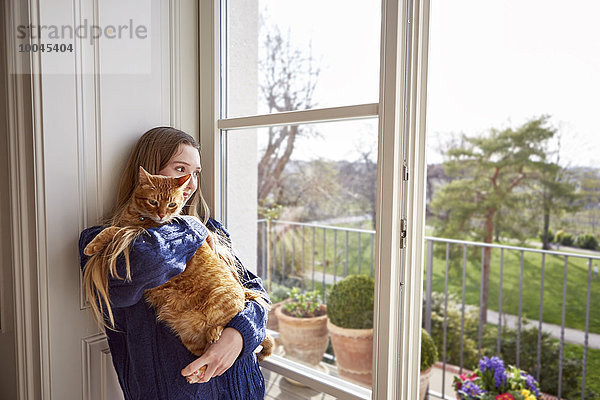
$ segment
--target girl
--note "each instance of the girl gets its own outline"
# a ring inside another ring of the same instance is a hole
[[[256,302],[248,301],[244,310],[235,316],[226,327],[218,341],[208,345],[203,355],[198,358],[188,351],[168,326],[157,321],[155,312],[143,298],[144,290],[159,286],[184,270],[186,263],[206,239],[214,249],[222,240],[230,249],[224,253],[232,254],[229,235],[220,223],[209,217],[209,210],[198,188],[198,180],[201,168],[198,143],[188,134],[170,127],[158,127],[147,131],[138,141],[123,172],[115,209],[115,214],[127,203],[137,183],[140,165],[152,174],[176,177],[193,174],[184,193],[186,203],[179,221],[148,229],[142,240],[133,241],[129,253],[132,281],[108,278],[109,295],[115,322],[114,329],[105,329],[114,365],[125,399],[163,399],[167,400],[202,399],[264,399],[264,380],[253,351],[265,338],[267,311]],[[244,268],[236,256],[235,260],[243,283],[248,288],[265,292],[260,278]],[[88,258],[83,253],[83,249],[104,227],[96,226],[82,231],[79,243],[82,270]],[[204,224],[219,240],[213,240],[197,217],[200,205]],[[125,262],[117,263],[118,276],[124,276]],[[207,370],[198,374],[198,370],[205,365]]]

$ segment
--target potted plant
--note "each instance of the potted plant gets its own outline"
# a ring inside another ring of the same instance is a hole
[[[326,307],[321,301],[317,291],[302,293],[299,288],[295,287],[290,291],[290,299],[274,311],[278,321],[281,342],[288,358],[314,367],[318,366],[322,359],[328,344],[328,339]]]
[[[373,317],[374,309],[374,282],[372,278],[362,275],[349,275],[332,287],[327,297],[328,327],[330,335],[338,369],[338,374],[342,377],[370,386],[372,382]]]
[[[453,386],[456,392],[458,399],[463,400],[487,399],[508,400],[536,400],[542,398],[539,389],[539,384],[532,376],[516,367],[512,366],[505,366],[503,360],[495,356],[490,358],[484,356],[479,362],[479,366],[473,373],[467,374],[463,374],[459,377],[454,377]]]
[[[421,329],[421,341],[420,350],[421,354],[420,369],[420,400],[424,400],[428,389],[429,382],[433,372],[433,366],[437,360],[438,355],[437,348],[433,340],[429,334],[425,329]]]

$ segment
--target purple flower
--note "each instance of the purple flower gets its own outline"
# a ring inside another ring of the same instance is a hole
[[[537,382],[532,376],[526,373],[522,372],[521,371],[521,375],[524,377],[526,384],[527,388],[539,399],[540,395]]]
[[[496,388],[500,388],[506,384],[507,378],[504,363],[501,359],[495,356],[490,358],[484,356],[479,362],[480,370],[482,374],[486,372],[486,370],[490,370],[493,375],[495,386]]]
[[[499,358],[495,356],[489,358],[485,356],[479,361],[479,366],[482,373],[489,369],[490,370],[495,371],[493,370],[499,369],[503,370],[505,369],[504,362]]]
[[[462,385],[461,389],[457,392],[461,395],[468,396],[471,396],[465,398],[478,398],[475,396],[477,396],[481,395],[485,393],[485,391],[477,385],[471,381],[465,381]]]

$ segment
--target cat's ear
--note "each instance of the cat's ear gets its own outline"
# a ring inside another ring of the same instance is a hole
[[[177,178],[177,183],[179,187],[181,187],[187,184],[191,177],[191,174],[188,174]]]
[[[140,185],[143,184],[152,185],[151,178],[151,176],[140,164],[139,169],[139,181]]]

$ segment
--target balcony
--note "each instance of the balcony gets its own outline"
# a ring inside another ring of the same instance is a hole
[[[452,377],[473,369],[481,356],[498,355],[508,363],[526,370],[539,381],[542,391],[551,394],[545,398],[594,398],[599,383],[595,369],[600,365],[600,320],[594,310],[600,306],[599,281],[596,264],[600,263],[598,252],[578,253],[563,251],[548,251],[531,248],[426,237],[423,291],[423,327],[433,335],[440,356],[428,389],[429,398],[454,399],[455,394],[451,387]],[[374,275],[374,231],[308,223],[259,220],[258,225],[258,272],[265,282],[273,287],[299,287],[305,290],[318,290],[326,300],[328,287],[350,274]],[[483,313],[479,307],[484,301],[483,267],[486,249],[490,250],[489,283],[487,290],[487,312]],[[266,372],[269,394],[292,389],[279,376]],[[335,356],[328,350],[323,361],[331,365],[330,372],[335,377]],[[321,393],[307,389],[300,398],[321,398]]]

